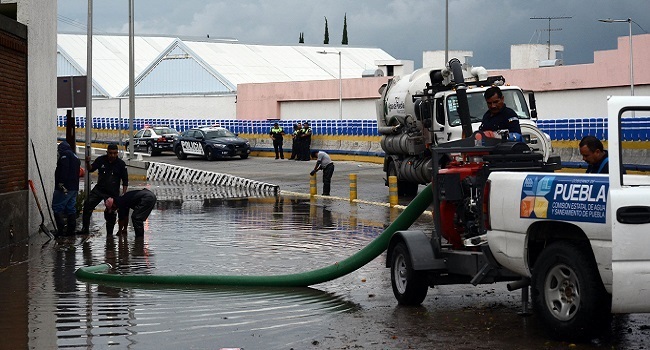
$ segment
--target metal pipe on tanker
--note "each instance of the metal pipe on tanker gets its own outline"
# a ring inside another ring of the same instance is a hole
[[[456,58],[454,58],[449,61],[449,66],[453,74],[453,78],[456,85],[456,91],[458,102],[458,111],[461,122],[463,133],[463,138],[469,138],[473,133],[469,111],[466,91],[467,87],[464,80],[463,72],[461,62]]]

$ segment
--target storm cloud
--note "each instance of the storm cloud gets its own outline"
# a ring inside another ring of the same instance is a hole
[[[333,0],[316,2],[292,0],[262,1],[242,0],[238,1],[170,0],[134,0],[136,35],[162,35],[192,37],[232,38],[246,44],[283,45],[296,45],[301,31],[308,45],[323,44],[325,20],[327,18],[331,46],[341,45],[344,15],[347,15],[349,46],[381,48],[397,59],[414,60],[416,69],[422,65],[422,51],[445,49],[445,1],[388,0],[356,1]],[[572,17],[565,19],[550,20],[551,44],[563,45],[565,50],[562,56],[565,64],[593,63],[593,51],[617,48],[617,37],[628,36],[629,28],[627,23],[598,23],[599,18],[626,19],[630,17],[633,21],[632,34],[640,34],[650,30],[650,2],[646,0],[528,0],[449,0],[449,49],[454,50],[466,50],[475,52],[470,62],[490,68],[510,68],[510,45],[533,43],[547,44],[549,20],[531,20],[530,17]],[[95,33],[128,33],[128,0],[93,0],[93,20]],[[59,32],[85,33],[88,0],[58,0]]]

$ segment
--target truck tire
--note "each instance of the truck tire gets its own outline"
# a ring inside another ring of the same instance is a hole
[[[398,197],[409,196],[414,196],[417,194],[418,184],[405,181],[400,181],[398,175],[397,168],[394,161],[391,161],[388,166],[386,181],[386,185],[388,186],[388,176],[396,176],[398,179]]]
[[[589,252],[589,248],[579,244],[570,242],[555,242],[542,251],[533,269],[532,278],[532,296],[535,310],[549,329],[551,335],[566,340],[587,340],[598,334],[607,325],[611,315],[611,296],[606,291],[602,282],[593,257]]]
[[[406,245],[404,242],[400,242],[393,248],[391,270],[391,278],[393,293],[399,304],[404,305],[420,305],[426,297],[428,289],[425,273],[414,270],[412,266],[410,254]]]
[[[187,158],[187,154],[184,153],[182,148],[180,145],[176,147],[175,152],[176,155],[179,160],[184,160]]]

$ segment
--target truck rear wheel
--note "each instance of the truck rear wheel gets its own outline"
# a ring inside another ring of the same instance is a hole
[[[394,161],[391,161],[388,166],[387,176],[386,181],[386,185],[388,185],[388,176],[396,176],[398,179],[398,196],[402,197],[403,196],[416,196],[418,188],[418,184],[400,180],[398,175],[396,165]]]
[[[534,308],[547,326],[551,334],[565,340],[570,339],[582,340],[589,339],[597,334],[608,324],[611,306],[611,297],[604,288],[593,257],[588,252],[588,248],[575,243],[565,242],[555,242],[542,251],[534,267],[532,277],[532,293]]]
[[[405,243],[401,242],[394,247],[392,255],[391,278],[393,292],[399,304],[404,305],[418,305],[422,303],[426,296],[428,289],[428,285],[426,281],[426,277],[424,273],[413,269],[410,254]]]

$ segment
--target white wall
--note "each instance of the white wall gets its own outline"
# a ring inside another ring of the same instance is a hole
[[[54,170],[56,166],[56,88],[57,0],[17,0],[17,21],[28,26],[28,137],[34,143],[46,193],[51,201],[54,187]],[[42,200],[44,194],[40,187],[39,177],[30,142],[28,151],[29,162],[28,177],[34,181]],[[30,207],[30,232],[37,232],[41,219],[35,204]],[[48,207],[42,202],[43,207]]]
[[[57,0],[17,0],[17,21],[28,26],[28,137],[34,144],[46,191],[41,189],[38,173],[30,142],[28,146],[28,177],[33,180],[42,201],[41,203],[45,210],[47,206],[44,201],[44,193],[51,202],[54,185],[54,170],[56,166],[56,84]],[[31,348],[56,348],[57,343],[56,334],[46,331],[55,325],[55,317],[53,313],[37,317],[30,315],[29,344]],[[29,275],[29,282],[34,295],[30,295],[29,300],[51,297],[51,273]],[[30,193],[29,222],[29,231],[37,234],[41,218]],[[30,311],[36,305],[29,305]]]
[[[152,118],[189,119],[236,119],[236,96],[231,95],[227,96],[195,96],[161,97],[138,97],[135,101],[135,118]],[[123,99],[93,99],[93,116],[98,117],[121,117],[127,119],[129,118],[129,104],[128,98]],[[75,108],[75,116],[85,116],[85,108]],[[66,109],[57,109],[57,115],[66,115]]]
[[[339,100],[332,100],[328,101],[307,101],[281,102],[281,120],[311,120],[315,119],[330,120],[337,120],[339,117]],[[358,99],[356,100],[343,100],[342,107],[342,112],[343,120],[371,119],[376,120],[375,103],[375,99]]]
[[[544,44],[522,44],[520,45],[511,45],[511,69],[519,69],[538,68],[540,61],[557,59],[557,52],[565,51],[563,45],[551,45],[550,50],[550,59],[549,56],[548,45]]]
[[[614,95],[630,95],[630,87],[616,87],[618,88],[596,89],[570,90],[543,92],[535,92],[535,97],[537,104],[538,115],[539,119],[582,118],[607,117],[607,97]],[[635,95],[650,95],[650,86],[635,87]]]

